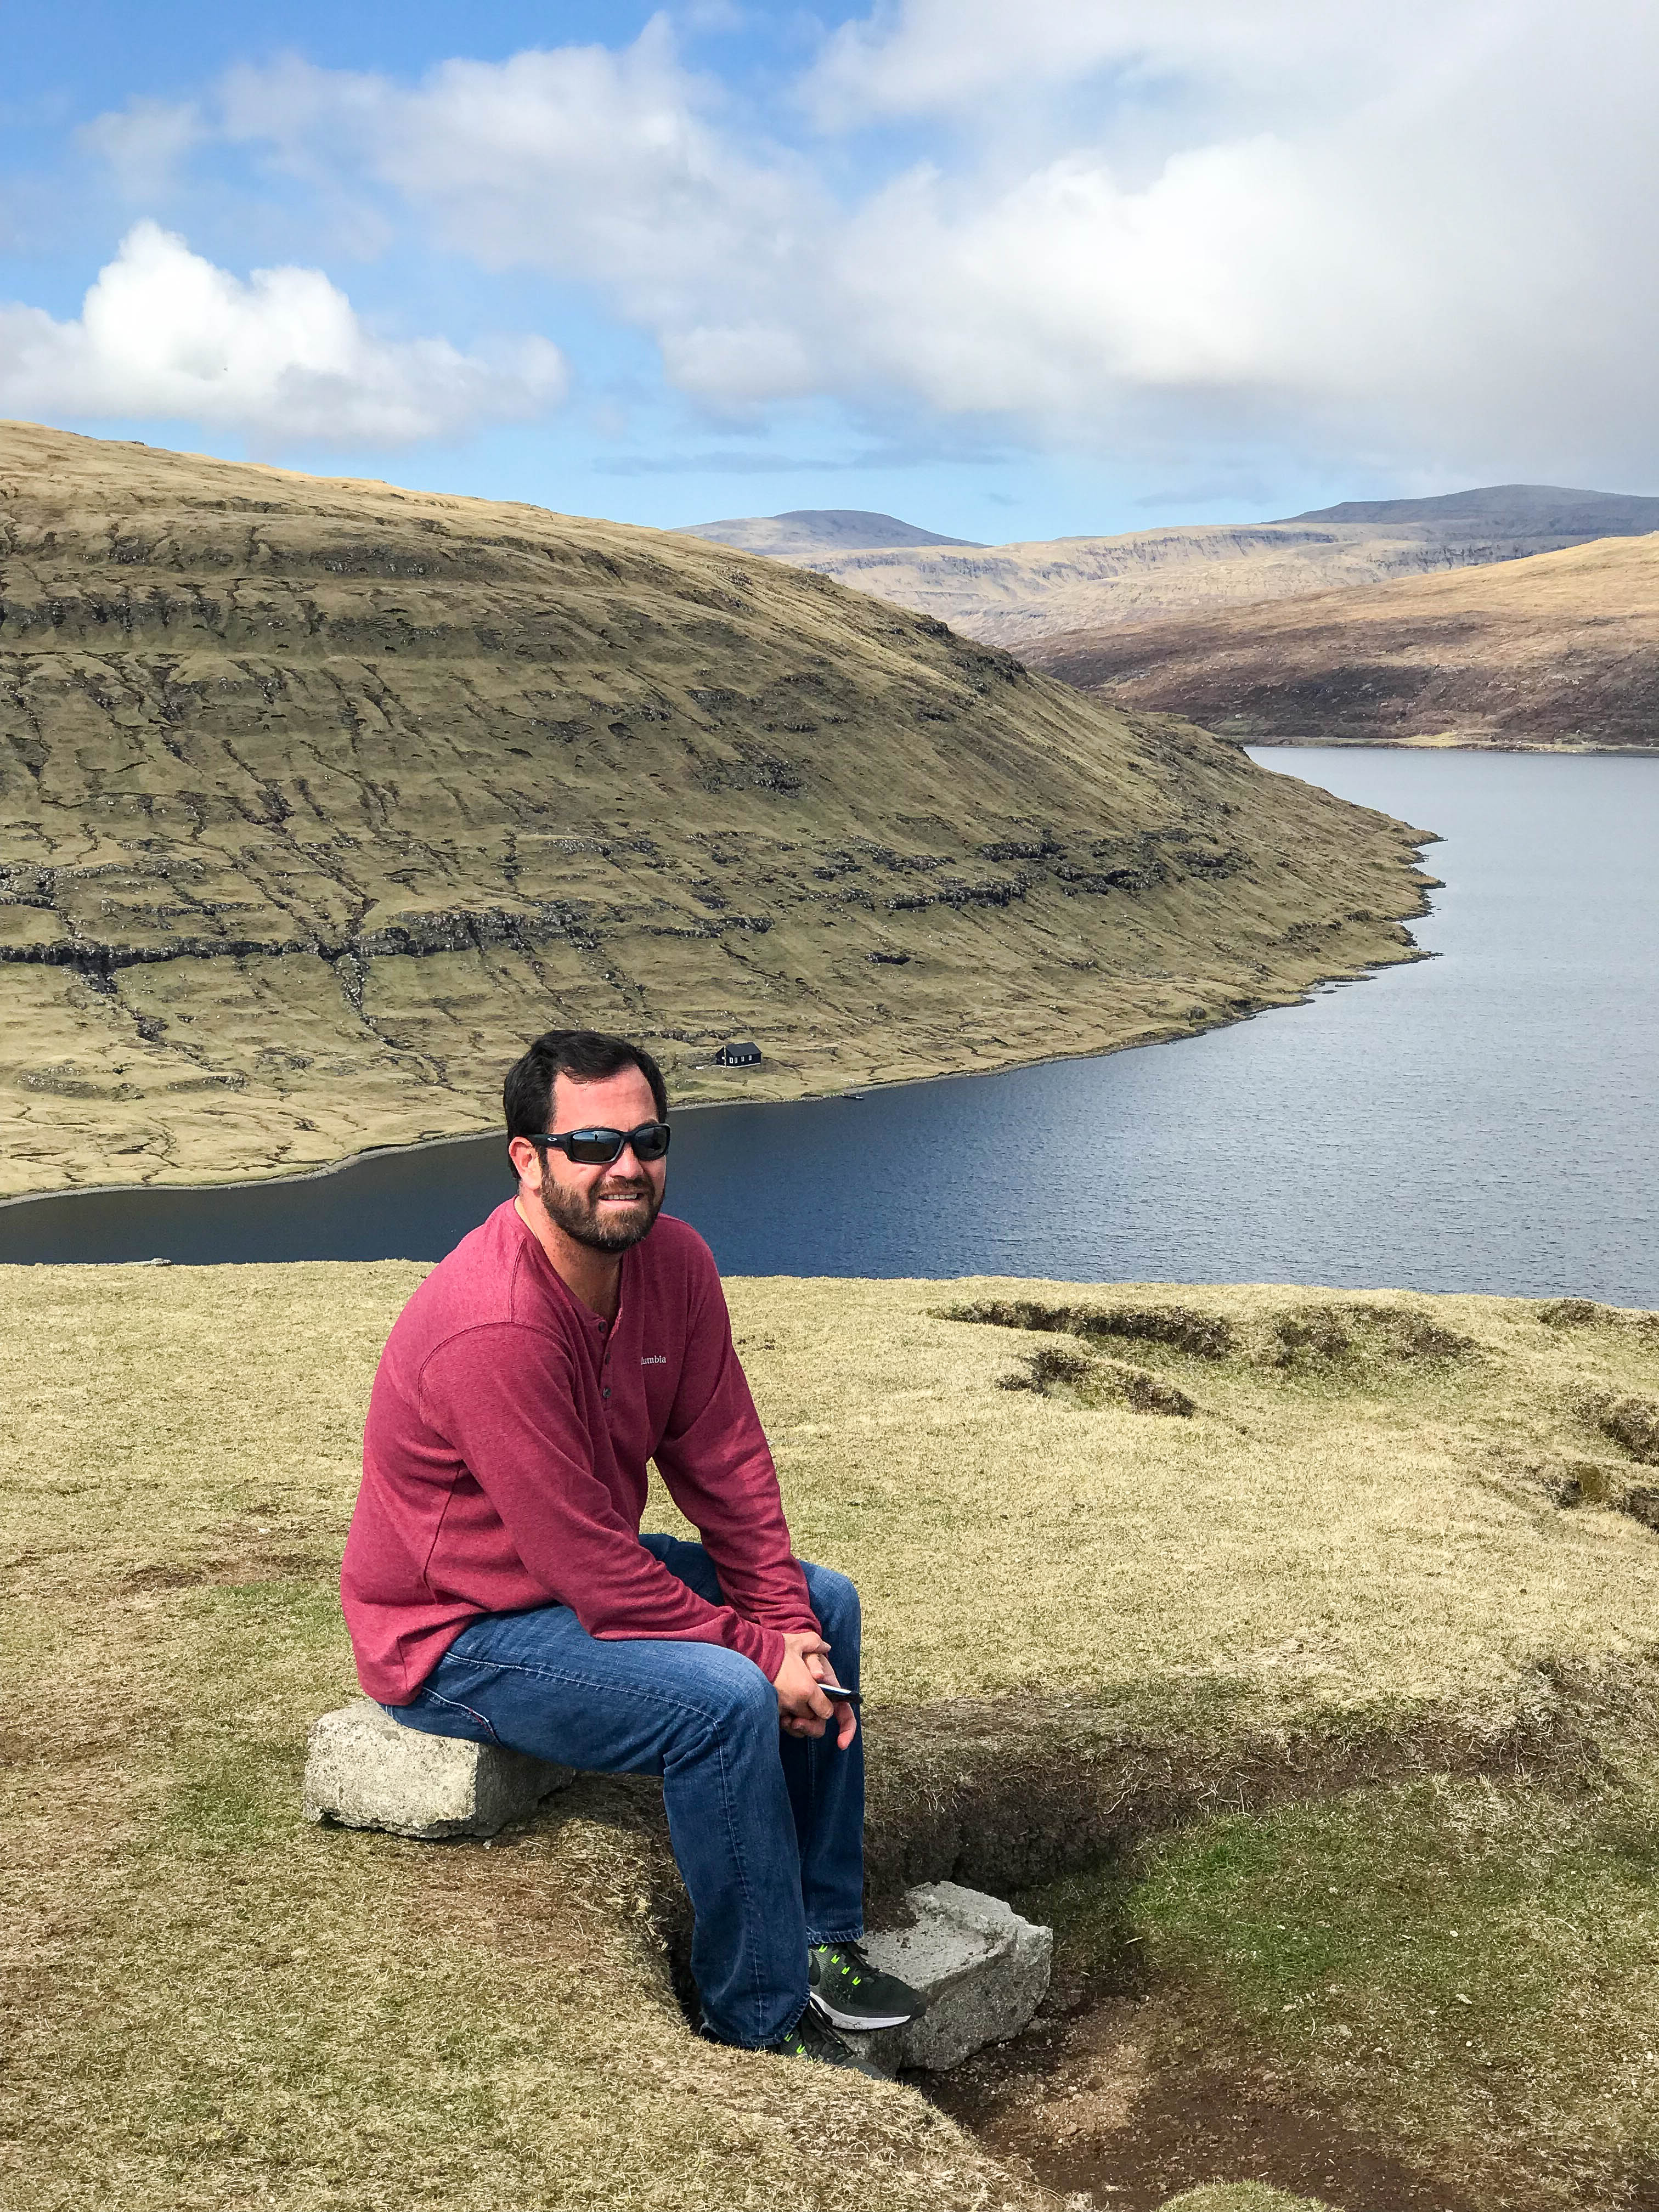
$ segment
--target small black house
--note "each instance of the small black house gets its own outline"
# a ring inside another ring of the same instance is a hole
[[[759,1047],[751,1041],[727,1042],[720,1047],[714,1054],[714,1064],[730,1067],[755,1066],[760,1063],[762,1057]]]

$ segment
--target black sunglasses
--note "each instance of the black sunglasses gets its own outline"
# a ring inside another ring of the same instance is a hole
[[[526,1139],[538,1148],[550,1146],[559,1149],[574,1164],[607,1165],[616,1161],[625,1147],[631,1147],[638,1162],[652,1162],[665,1157],[669,1148],[671,1132],[667,1123],[652,1120],[625,1132],[608,1127],[588,1127],[560,1133],[531,1135]]]

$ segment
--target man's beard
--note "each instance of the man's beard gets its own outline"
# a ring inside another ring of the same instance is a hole
[[[539,1195],[550,1218],[575,1242],[589,1249],[607,1253],[623,1252],[643,1239],[653,1225],[662,1198],[649,1182],[599,1184],[588,1197],[556,1182],[544,1163]],[[600,1197],[637,1196],[646,1200],[644,1212],[619,1217],[598,1205]]]

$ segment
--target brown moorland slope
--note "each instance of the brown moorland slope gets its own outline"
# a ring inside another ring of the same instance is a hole
[[[1044,641],[1030,653],[1032,665],[1120,706],[1186,713],[1230,735],[1278,744],[1445,744],[1526,749],[1646,749],[1659,742],[1659,535],[1601,541],[1504,565],[1245,607],[1197,620],[1078,632]]]
[[[662,1054],[678,1098],[799,1094],[1126,1045],[1294,998],[1316,978],[1411,955],[1399,917],[1420,907],[1404,826],[1253,766],[1236,747],[1171,720],[1105,710],[995,653],[813,575],[690,539],[499,504],[310,477],[9,426],[0,445],[0,1190],[291,1172],[364,1147],[492,1126],[502,1070],[531,1033],[561,1020],[628,1029]],[[768,1058],[758,1079],[711,1068],[712,1048],[733,1032],[757,1036]]]
[[[1028,656],[1042,639],[1075,629],[1175,618],[1331,587],[1361,587],[1393,577],[1510,560],[1571,541],[1501,530],[1449,537],[1426,524],[1289,522],[1177,526],[1112,537],[1075,538],[979,548],[924,545],[777,555],[848,586],[949,623],[961,633]]]
[[[980,547],[934,538],[881,515],[851,517],[824,510],[700,526],[693,532],[827,574],[848,585],[948,623],[965,634],[1026,654],[1040,638],[1172,617],[1192,619],[1260,601],[1517,559],[1607,537],[1638,536],[1659,527],[1659,499],[1538,485],[1500,485],[1419,500],[1355,501],[1262,524],[1176,526],[1119,535]]]

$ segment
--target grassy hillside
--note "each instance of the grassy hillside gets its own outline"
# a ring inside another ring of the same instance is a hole
[[[530,1034],[561,1020],[629,1030],[659,1051],[678,1097],[785,1096],[1112,1047],[1210,1023],[1409,949],[1394,918],[1417,909],[1403,827],[1253,767],[1236,748],[1170,720],[1100,709],[994,652],[817,577],[700,542],[513,507],[306,477],[9,426],[0,446],[0,1191],[275,1173],[379,1144],[490,1126],[503,1070]],[[731,1034],[756,1036],[767,1057],[759,1077],[726,1078],[708,1060]]]
[[[1231,735],[1279,744],[1407,743],[1554,749],[1649,748],[1659,738],[1659,536],[1609,539],[1505,564],[1243,607],[1191,619],[1053,636],[1031,651],[1032,663],[1115,706],[1188,713]]]
[[[1348,2206],[1632,2209],[1659,2154],[1653,1871],[1659,1320],[1567,1301],[1014,1283],[737,1282],[732,1305],[800,1548],[854,1571],[867,1601],[872,1869],[880,1901],[907,1880],[950,1875],[1016,1897],[1057,1926],[1057,1980],[1046,2029],[949,2093],[959,2126],[908,2087],[816,2080],[694,2041],[673,1994],[684,1915],[650,1786],[583,1782],[489,1850],[307,1828],[298,1807],[306,1727],[353,1686],[334,1591],[369,1376],[386,1327],[421,1271],[386,1267],[0,1269],[0,1455],[8,1668],[6,2069],[0,2077],[0,2200],[51,2212],[92,2203],[410,2212],[452,2204],[797,2212],[1056,2212],[1063,2191],[1142,2212],[1202,2182],[1255,2181]],[[1274,2212],[1280,2197],[1249,2188],[1200,2195],[1190,2212]]]

